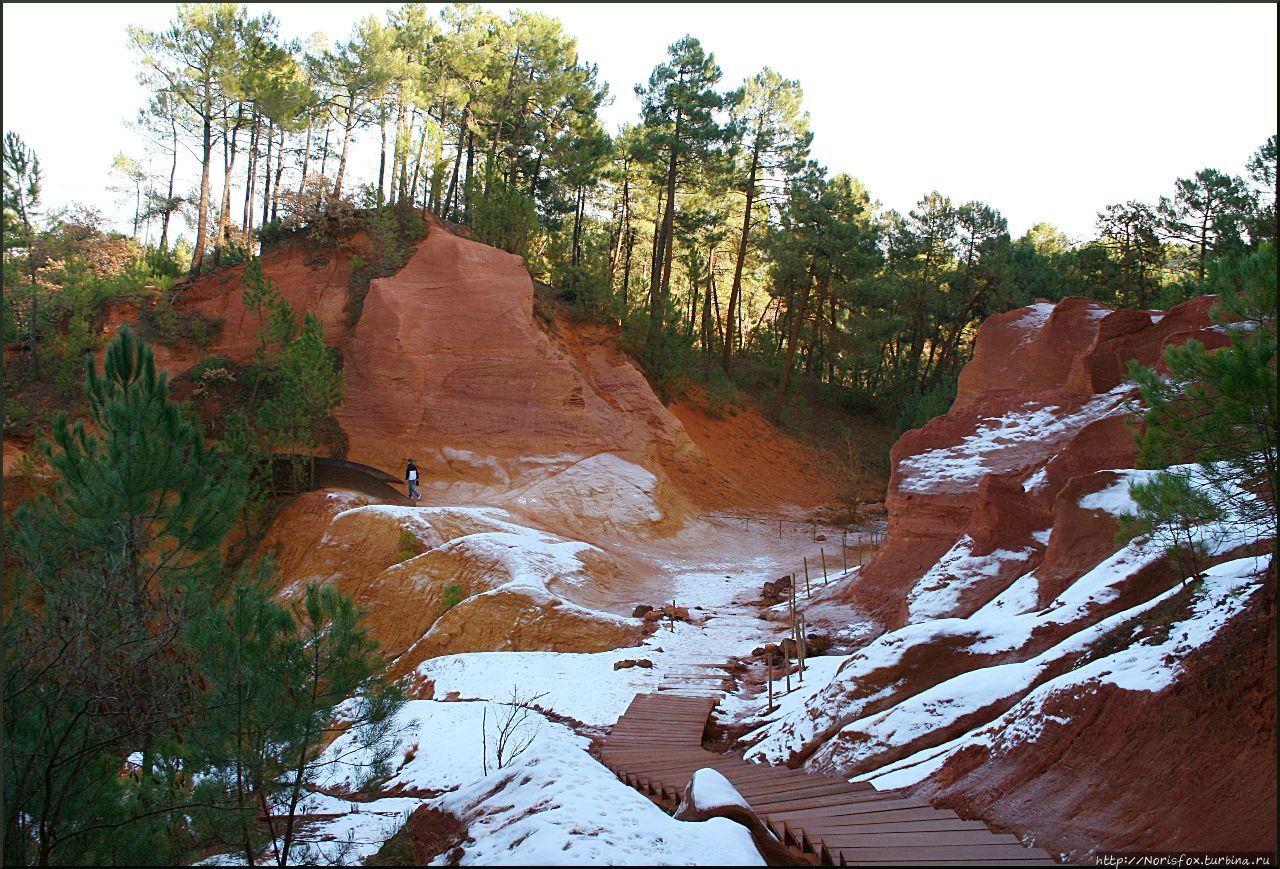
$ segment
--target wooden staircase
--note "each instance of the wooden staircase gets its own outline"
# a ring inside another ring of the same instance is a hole
[[[780,767],[748,763],[731,756],[702,749],[703,731],[719,696],[704,679],[693,679],[686,694],[675,683],[661,693],[637,694],[598,752],[602,762],[623,780],[665,807],[674,809],[694,770],[712,767],[730,780],[760,818],[784,844],[802,856],[830,865],[1050,865],[1055,863],[1044,850],[1026,848],[1012,835],[992,833],[982,821],[964,820],[951,810],[939,809],[897,790],[879,790],[870,784]]]

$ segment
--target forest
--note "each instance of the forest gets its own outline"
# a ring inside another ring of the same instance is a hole
[[[946,409],[978,326],[987,316],[1037,300],[1079,295],[1120,307],[1167,306],[1220,288],[1230,261],[1275,241],[1276,147],[1274,136],[1242,160],[1243,174],[1207,167],[1174,180],[1160,201],[1101,204],[1094,238],[1075,244],[1046,222],[1013,239],[997,206],[927,191],[907,214],[884,209],[856,178],[830,174],[808,154],[812,137],[801,84],[767,67],[740,83],[724,82],[712,51],[691,35],[673,42],[636,90],[644,109],[634,122],[610,134],[597,117],[608,90],[557,19],[518,9],[505,18],[474,5],[453,4],[434,17],[419,3],[358,22],[349,36],[332,44],[284,42],[272,14],[254,17],[232,4],[192,4],[159,33],[131,27],[129,41],[152,97],[136,118],[139,153],[118,155],[111,174],[135,205],[132,237],[113,237],[89,208],[38,215],[38,169],[17,138],[5,145],[7,193],[4,338],[58,346],[74,361],[89,342],[79,299],[150,285],[170,294],[183,278],[247,258],[324,217],[358,219],[397,209],[428,210],[486,242],[524,256],[530,271],[583,318],[617,323],[625,343],[665,398],[689,392],[719,412],[748,393],[775,419],[802,427],[817,406],[880,414],[905,430]],[[377,137],[376,182],[352,184],[349,147],[357,134]],[[178,163],[190,154],[199,160],[200,184],[192,191],[175,188]],[[144,148],[163,157],[168,169],[152,177],[143,167]],[[193,228],[194,242],[177,241],[177,220]]]

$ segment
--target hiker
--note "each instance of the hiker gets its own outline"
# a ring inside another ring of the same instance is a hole
[[[408,485],[409,496],[415,501],[420,500],[420,494],[417,489],[417,483],[419,479],[419,474],[413,458],[409,458],[407,461],[406,475],[405,475]]]

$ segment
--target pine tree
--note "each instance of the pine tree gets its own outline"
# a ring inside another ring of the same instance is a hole
[[[659,369],[665,317],[669,296],[675,232],[675,218],[681,173],[689,165],[705,164],[713,159],[723,133],[714,116],[714,111],[722,106],[723,99],[714,89],[722,75],[712,55],[706,53],[697,39],[687,36],[668,47],[670,60],[653,68],[647,87],[637,86],[636,91],[642,100],[644,143],[649,159],[665,164],[663,176],[665,187],[663,211],[655,242],[655,264],[650,277],[649,324],[645,348],[646,360],[654,371]]]
[[[1145,407],[1142,427],[1135,432],[1141,462],[1147,467],[1164,469],[1148,482],[1130,486],[1139,511],[1122,526],[1122,540],[1140,533],[1154,533],[1192,563],[1204,554],[1188,529],[1216,521],[1235,527],[1235,537],[1274,536],[1278,475],[1276,337],[1276,256],[1269,244],[1255,253],[1213,264],[1212,281],[1223,291],[1213,316],[1230,335],[1229,346],[1209,352],[1198,340],[1167,348],[1163,358],[1168,377],[1131,363],[1130,374],[1139,387]],[[1194,461],[1194,471],[1184,466]]]
[[[90,358],[86,387],[93,425],[58,417],[42,452],[59,477],[52,494],[20,507],[8,542],[15,565],[9,597],[13,608],[5,623],[5,840],[10,857],[39,863],[96,860],[148,860],[143,854],[119,855],[125,839],[110,831],[165,810],[131,805],[118,778],[119,765],[130,752],[142,752],[144,777],[152,774],[151,758],[190,726],[200,691],[186,631],[192,622],[211,607],[224,586],[221,545],[237,517],[244,490],[242,469],[218,450],[206,448],[203,434],[168,397],[167,377],[156,373],[151,350],[126,327],[108,348],[101,376]]]
[[[36,210],[40,204],[41,173],[38,158],[14,131],[5,133],[3,141],[3,205],[5,214],[4,243],[6,255],[11,246],[26,248],[31,297],[28,330],[29,351],[33,361],[33,371],[38,372],[38,360],[36,348],[38,303],[37,291],[34,220]],[[10,213],[16,218],[16,222],[10,220]],[[20,230],[16,223],[21,222]]]
[[[737,339],[737,309],[741,299],[743,271],[751,241],[754,211],[760,199],[781,196],[787,182],[803,168],[812,139],[808,126],[808,114],[800,112],[803,96],[798,82],[784,79],[766,66],[730,97],[732,130],[742,136],[740,161],[743,165],[741,189],[745,199],[742,226],[724,322],[722,369],[728,375]]]
[[[344,716],[346,726],[352,729],[362,750],[369,757],[364,770],[366,778],[383,772],[392,746],[392,723],[405,698],[399,686],[382,678],[385,665],[374,642],[359,624],[362,612],[351,599],[330,586],[309,584],[292,608],[298,632],[284,653],[285,669],[289,678],[285,686],[285,717],[280,730],[279,752],[286,769],[281,788],[282,803],[286,810],[280,837],[279,866],[288,864],[296,833],[296,815],[303,791],[319,771],[318,751],[328,740],[338,704],[354,697],[355,701]]]

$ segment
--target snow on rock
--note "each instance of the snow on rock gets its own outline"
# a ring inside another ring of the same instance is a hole
[[[600,453],[581,460],[548,478],[528,487],[514,499],[513,506],[543,522],[553,517],[557,524],[577,530],[618,532],[649,529],[665,520],[658,478],[650,471],[613,453]]]
[[[1180,587],[1174,587],[1137,605],[1091,624],[1029,660],[976,668],[965,672],[909,697],[886,710],[848,724],[814,756],[814,764],[854,771],[866,760],[885,756],[922,738],[940,743],[951,726],[964,723],[966,717],[987,712],[986,719],[993,718],[990,710],[1011,705],[1010,698],[1022,698],[1046,672],[1062,667],[1082,654],[1109,632],[1130,622],[1180,592]],[[1117,652],[1109,657],[1109,667],[1132,670],[1125,653]],[[1117,680],[1115,668],[1107,679],[1120,687],[1133,688],[1132,679]],[[1135,657],[1149,662],[1153,655],[1140,645]],[[1225,620],[1239,610],[1240,606],[1221,614]],[[1195,646],[1207,639],[1201,630]]]
[[[1129,470],[1122,474],[1118,480],[1110,486],[1097,492],[1086,495],[1078,501],[1080,508],[1088,510],[1102,510],[1114,516],[1136,513],[1138,507],[1129,494],[1129,486],[1134,482],[1146,482],[1157,472],[1153,471]]]
[[[936,745],[856,777],[882,789],[914,785],[939,770],[948,759],[967,746],[984,746],[996,755],[1013,751],[1020,745],[1037,739],[1050,719],[1044,709],[1056,695],[1080,695],[1106,683],[1130,691],[1158,692],[1177,682],[1183,659],[1213,638],[1235,616],[1243,610],[1250,596],[1262,586],[1262,578],[1271,556],[1237,559],[1208,568],[1203,586],[1193,593],[1186,617],[1172,624],[1164,640],[1146,639],[1086,663],[1040,685],[1004,714],[942,745]],[[1071,641],[1072,647],[1084,647],[1135,616],[1182,590],[1176,587],[1141,606],[1099,623]]]
[[[469,840],[463,847],[461,865],[765,865],[747,830],[733,821],[717,817],[703,822],[676,821],[585,753],[586,740],[579,737],[549,738],[508,766],[425,805],[457,815],[468,827]],[[443,854],[429,865],[444,865]]]
[[[974,692],[970,700],[958,699],[945,718],[950,721],[1001,698],[980,703],[982,677],[964,677],[987,656],[1009,655],[1028,646],[1034,636],[1071,634],[1071,627],[1085,625],[1120,595],[1120,588],[1132,575],[1164,556],[1161,546],[1136,541],[1124,547],[1084,576],[1042,609],[1034,609],[1032,580],[1022,577],[1004,593],[967,618],[940,618],[912,624],[884,634],[845,659],[824,685],[820,672],[811,681],[818,686],[799,709],[794,707],[748,734],[744,739],[753,743],[746,758],[779,764],[832,731],[854,724],[874,709],[880,711],[896,697],[944,710],[947,691]],[[932,694],[926,692],[954,676],[962,680]],[[1031,679],[1040,670],[1005,670]],[[921,732],[913,726],[902,731],[904,736]],[[895,719],[885,726],[897,729]]]
[[[425,657],[448,652],[506,648],[593,651],[630,645],[640,641],[641,624],[573,600],[579,590],[619,584],[624,574],[616,560],[600,548],[522,524],[508,511],[492,507],[412,507],[369,505],[342,511],[332,518],[319,541],[286,577],[290,594],[309,581],[331,582],[370,610],[366,623],[388,657],[396,660],[396,675],[410,670]],[[462,602],[446,608],[446,599],[461,594]]]
[[[693,808],[699,811],[708,811],[729,806],[736,806],[751,810],[750,805],[726,777],[715,769],[704,768],[694,771],[691,781],[690,794]]]
[[[984,579],[997,576],[1008,562],[1027,562],[1035,553],[1034,549],[1015,551],[999,549],[981,556],[973,555],[974,540],[966,534],[917,582],[908,594],[909,624],[940,617],[954,611],[964,592],[972,588]]]
[[[1124,411],[1125,399],[1132,389],[1126,383],[1111,391],[1096,397],[1074,410],[1064,412],[1059,405],[1040,405],[1030,400],[1000,416],[983,418],[972,433],[964,436],[958,443],[928,450],[901,460],[895,470],[899,476],[898,489],[903,492],[924,493],[956,493],[974,491],[983,476],[1017,469],[1026,465],[1028,447],[1047,455],[1054,444],[1090,423]]]
[[[1036,338],[1054,310],[1055,304],[1042,300],[1021,310],[1026,311],[1011,325],[1025,333],[1020,343],[1027,344]],[[1101,309],[1103,314],[1110,312],[1105,309]]]
[[[1023,482],[1023,488],[1026,493],[1034,493],[1047,482],[1047,471],[1045,467],[1042,467]]]

